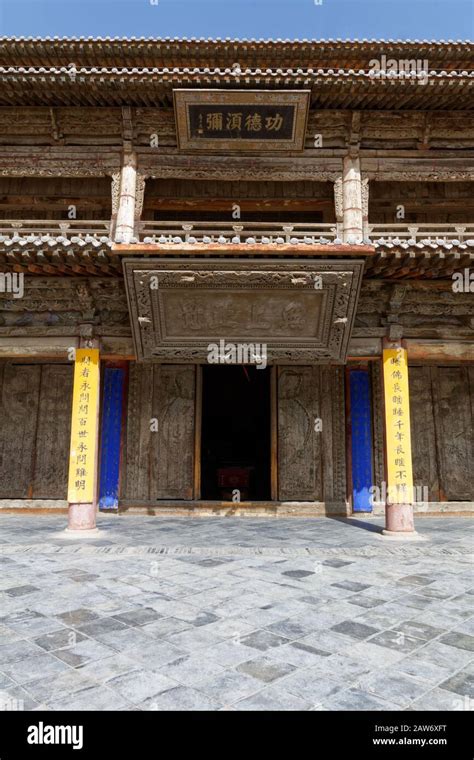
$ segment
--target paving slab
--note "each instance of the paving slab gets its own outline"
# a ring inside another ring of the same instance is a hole
[[[98,515],[99,536],[87,541],[61,541],[56,535],[64,526],[64,515],[2,515],[0,553],[0,700],[7,709],[60,709],[129,710],[328,710],[465,709],[472,697],[474,625],[471,553],[473,529],[468,518],[420,518],[416,528],[430,540],[417,544],[396,544],[380,541],[381,518],[359,520],[240,518],[194,520]]]

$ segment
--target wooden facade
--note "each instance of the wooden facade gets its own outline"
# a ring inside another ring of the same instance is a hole
[[[268,381],[258,381],[268,413],[263,432],[222,415],[238,431],[225,442],[215,433],[214,470],[220,468],[219,446],[228,465],[262,479],[258,464],[236,454],[239,434],[257,438],[265,452],[265,483],[248,500],[249,506],[309,505],[315,514],[340,514],[377,509],[367,496],[372,488],[383,494],[386,478],[386,431],[382,357],[387,341],[408,351],[414,484],[428,492],[428,511],[466,512],[474,502],[474,204],[474,119],[467,102],[473,87],[471,45],[435,43],[383,43],[386,57],[430,60],[429,86],[398,76],[388,81],[369,76],[369,61],[379,56],[382,44],[186,41],[10,41],[1,43],[0,68],[0,505],[54,502],[66,508],[74,349],[93,346],[100,351],[100,455],[97,464],[97,499],[103,509],[221,507],[228,497],[202,498],[214,490],[204,482],[213,459],[202,444],[207,412],[203,349],[209,341],[259,339],[269,344]],[[245,144],[243,132],[206,144],[187,132],[175,100],[182,90],[208,110],[228,102],[258,104],[255,115],[277,128],[278,106],[304,101],[291,141]],[[146,283],[158,271],[161,290],[154,294]],[[253,377],[248,373],[235,378],[235,393]],[[324,295],[309,296],[320,273]],[[463,288],[453,288],[454,276],[462,277]]]
[[[60,364],[26,364],[2,362],[0,366],[0,388],[2,425],[0,439],[0,499],[66,499],[67,481],[72,394],[72,367]]]

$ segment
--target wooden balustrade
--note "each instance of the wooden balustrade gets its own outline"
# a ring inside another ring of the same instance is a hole
[[[134,242],[170,243],[189,242],[230,243],[234,242],[265,243],[314,243],[322,239],[332,243],[342,241],[342,231],[340,225],[333,223],[309,223],[237,222],[140,221],[136,225]],[[474,240],[474,224],[412,223],[398,223],[372,224],[368,223],[365,231],[366,239],[373,241],[383,239],[387,242],[408,241],[458,241]],[[0,237],[39,235],[70,238],[77,236],[109,237],[111,228],[111,220],[0,220]]]

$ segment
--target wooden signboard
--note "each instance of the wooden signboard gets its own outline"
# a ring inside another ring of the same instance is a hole
[[[94,501],[95,493],[95,465],[97,450],[97,434],[98,416],[97,412],[99,383],[99,351],[95,349],[76,349],[76,355],[74,379],[72,420],[70,452],[68,499],[69,503],[89,503]]]
[[[413,498],[413,483],[411,437],[408,374],[407,351],[402,347],[384,349],[383,357],[385,400],[387,481],[389,493],[389,499],[391,503],[400,503],[411,502]]]
[[[309,91],[203,90],[183,90],[174,90],[174,97],[178,144],[182,151],[231,152],[250,152],[303,151],[309,105]]]

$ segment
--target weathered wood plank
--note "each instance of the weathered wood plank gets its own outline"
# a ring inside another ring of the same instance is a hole
[[[339,366],[330,368],[332,375],[332,437],[333,445],[332,449],[333,463],[333,491],[332,500],[337,505],[345,502],[347,495],[347,472],[345,442],[345,394],[344,371],[343,367]],[[337,506],[331,509],[328,504],[328,511],[335,511],[341,507]],[[325,497],[327,502],[329,497]]]
[[[407,348],[410,361],[454,361],[458,362],[463,361],[474,361],[474,344],[470,341],[426,341],[426,342],[407,339]],[[451,332],[452,337],[452,328],[445,328]]]
[[[0,498],[31,498],[32,494],[33,459],[37,425],[41,368],[40,366],[21,366],[8,364],[4,366],[0,410],[2,424],[0,430]]]
[[[439,465],[440,501],[458,501],[473,500],[474,492],[472,476],[473,470],[471,403],[467,367],[436,367],[431,370],[437,448]]]
[[[122,497],[131,500],[147,500],[149,496],[150,446],[150,424],[152,416],[153,372],[153,367],[149,365],[142,365],[135,363],[131,363],[130,367],[126,443],[124,461],[125,478],[122,490]]]
[[[174,499],[193,499],[194,473],[195,376],[195,366],[163,365],[144,365],[132,363],[130,371],[127,430],[125,457],[125,480],[121,498],[136,501],[152,501],[165,498]]]
[[[157,421],[157,432],[151,434],[150,497],[158,499],[193,499],[194,458],[195,392],[195,366],[157,365],[154,367],[153,398],[153,416]]]
[[[65,499],[67,495],[67,484],[69,457],[73,377],[72,366],[62,365],[43,365],[41,369],[41,387],[40,391],[38,425],[35,449],[33,489],[33,498],[58,499]]]
[[[373,485],[382,488],[382,484],[385,480],[385,462],[384,439],[384,412],[383,399],[382,376],[382,367],[380,361],[374,361],[370,363],[371,385],[372,409],[373,449],[373,465],[374,481]]]
[[[410,408],[411,422],[413,475],[415,487],[428,487],[428,497],[430,501],[440,501],[437,454],[435,439],[435,426],[433,410],[433,402],[431,384],[431,371],[429,366],[423,367],[409,367]]]
[[[334,399],[333,394],[334,372],[332,368],[323,367],[317,370],[321,377],[321,385],[319,391],[319,397],[320,411],[317,416],[321,418],[322,424],[322,431],[318,436],[321,442],[321,455],[322,475],[323,481],[322,486],[321,499],[332,501],[334,498],[334,482],[335,476],[334,472],[333,445],[333,405]],[[340,441],[340,445],[344,446],[344,439]]]
[[[313,367],[280,367],[278,375],[278,452],[279,474],[279,500],[314,501],[323,499],[320,438],[321,433],[315,433],[314,426],[315,418],[320,418],[320,369]]]

